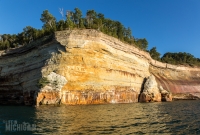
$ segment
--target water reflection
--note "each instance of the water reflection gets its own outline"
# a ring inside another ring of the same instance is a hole
[[[144,133],[151,134],[199,134],[200,118],[197,116],[200,116],[199,101],[180,101],[176,102],[156,103],[148,103],[118,104],[96,105],[65,106],[42,106],[37,108],[27,107],[22,107],[0,106],[0,120],[11,119],[15,119],[19,121],[24,121],[36,124],[39,130],[34,132],[25,132],[22,134],[40,134],[45,135],[54,134],[58,135],[67,134],[143,134]],[[1,121],[0,127],[0,131],[4,130]],[[23,132],[16,132],[15,134],[21,135]],[[10,132],[2,132],[10,135]]]
[[[176,133],[183,134],[200,134],[200,117],[199,119],[200,114],[200,110],[199,105],[200,101],[176,101],[178,102],[166,103],[166,105],[162,105],[162,107],[160,107],[160,112],[170,114],[167,116],[170,116],[171,119],[169,119],[169,117],[164,117],[164,120],[168,129],[174,134]]]
[[[43,131],[47,132],[63,134],[129,134],[134,133],[132,134],[143,133],[170,133],[170,130],[166,126],[164,118],[167,117],[169,121],[171,116],[168,116],[168,113],[160,113],[160,107],[163,103],[142,104],[138,103],[139,104],[119,104],[97,105],[70,106],[54,107],[43,107],[37,108],[36,115],[36,120],[37,124]],[[47,122],[38,122],[45,120]]]

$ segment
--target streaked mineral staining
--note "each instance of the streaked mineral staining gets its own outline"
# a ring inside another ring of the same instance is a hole
[[[86,30],[69,30],[56,32],[55,35],[47,36],[28,45],[18,48],[0,52],[0,104],[24,104],[28,105],[57,104],[67,104],[71,105],[80,104],[96,104],[119,103],[150,102],[171,101],[177,99],[198,99],[200,96],[200,69],[187,67],[182,66],[182,67],[159,62],[152,59],[148,53],[126,44],[115,38],[106,35],[95,30],[84,29]]]

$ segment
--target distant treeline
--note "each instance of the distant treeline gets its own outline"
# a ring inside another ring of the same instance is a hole
[[[36,29],[30,26],[26,26],[21,33],[10,35],[11,34],[6,34],[0,35],[0,50],[5,50],[10,48],[14,48],[19,46],[23,46],[28,44],[33,41],[43,37],[44,36],[49,35],[55,32],[56,31],[60,31],[68,29],[95,29],[113,37],[117,38],[122,41],[140,48],[141,49],[145,51],[147,51],[148,45],[148,41],[144,38],[141,39],[135,38],[132,35],[131,29],[128,27],[129,28],[124,27],[124,25],[118,21],[115,21],[104,17],[104,14],[100,13],[95,12],[97,11],[91,10],[87,10],[85,17],[83,17],[81,9],[75,8],[74,11],[66,11],[66,16],[61,8],[60,12],[62,16],[62,19],[58,21],[56,19],[48,10],[44,10],[42,14],[40,19],[43,23],[43,25],[42,29]],[[175,64],[180,64],[199,65],[200,61],[196,58],[190,54],[186,53],[168,53],[164,54],[162,58],[160,58],[160,53],[157,52],[155,47],[153,47],[149,52],[152,58],[161,61],[168,63]]]
[[[166,63],[177,65],[182,65],[195,67],[193,66],[200,66],[200,60],[199,58],[195,58],[194,56],[190,54],[185,52],[173,53],[168,52],[166,53],[161,57],[159,52],[157,52],[156,47],[153,47],[149,52],[152,58],[159,61]]]

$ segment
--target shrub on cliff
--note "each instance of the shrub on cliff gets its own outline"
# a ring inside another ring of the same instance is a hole
[[[48,84],[49,83],[50,83],[46,77],[41,78],[38,82],[38,86],[41,88],[42,88]]]
[[[160,54],[161,53],[157,52],[156,47],[153,47],[152,50],[151,48],[149,52],[151,57],[156,60],[160,61],[161,59],[160,58]]]

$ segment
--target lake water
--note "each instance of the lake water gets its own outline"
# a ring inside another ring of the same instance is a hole
[[[117,134],[115,135],[122,134],[163,134],[200,134],[200,101],[175,101],[173,102],[147,103],[119,104],[95,105],[64,106],[42,106],[38,107],[16,106],[0,106],[0,135],[13,135],[11,134],[22,135],[38,134],[45,135],[54,135],[83,134],[87,135],[92,134]],[[22,124],[29,125],[32,126],[28,128]]]

